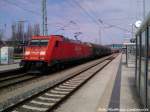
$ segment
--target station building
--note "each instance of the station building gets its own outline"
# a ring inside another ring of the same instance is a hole
[[[144,105],[145,109],[146,108],[148,107],[150,110],[150,13],[145,20],[144,20],[142,24],[138,30],[136,34],[136,62],[135,66],[136,64],[135,75],[136,84],[138,95],[139,95],[143,105]]]

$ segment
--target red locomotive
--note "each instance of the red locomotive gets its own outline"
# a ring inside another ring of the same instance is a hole
[[[20,64],[21,67],[27,70],[33,69],[40,70],[44,71],[46,69],[53,66],[58,65],[74,62],[74,61],[87,59],[99,57],[103,56],[108,55],[111,53],[111,49],[103,46],[87,43],[81,43],[83,42],[68,39],[61,35],[53,35],[49,36],[33,36],[31,41],[30,41],[28,46],[25,49],[24,57]]]

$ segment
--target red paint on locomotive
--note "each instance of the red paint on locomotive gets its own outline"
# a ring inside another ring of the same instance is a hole
[[[80,43],[82,42],[67,39],[60,35],[52,35],[50,36],[33,36],[32,39],[29,44],[25,49],[24,57],[21,63],[21,66],[25,67],[28,66],[27,68],[31,68],[29,66],[33,65],[36,66],[36,65],[40,67],[44,65],[43,64],[46,66],[51,66],[57,63],[65,61],[65,62],[69,61],[74,60],[84,59],[92,56],[93,52],[92,46],[85,43]]]

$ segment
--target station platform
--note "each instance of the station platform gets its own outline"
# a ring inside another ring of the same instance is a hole
[[[135,82],[135,78],[134,67],[128,67],[125,63],[125,54],[121,54],[109,64],[95,76],[70,97],[70,98],[54,111],[57,112],[107,112],[112,111],[119,112],[123,111],[125,112],[130,111],[134,111],[139,112],[137,111],[142,111],[142,107],[138,96],[136,91]]]
[[[15,62],[17,63],[3,65],[1,63],[0,68],[0,72],[3,71],[5,71],[19,68],[19,62]]]

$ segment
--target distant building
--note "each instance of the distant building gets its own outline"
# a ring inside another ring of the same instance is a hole
[[[123,48],[123,44],[111,44],[107,46],[111,48],[114,49],[122,49]]]

